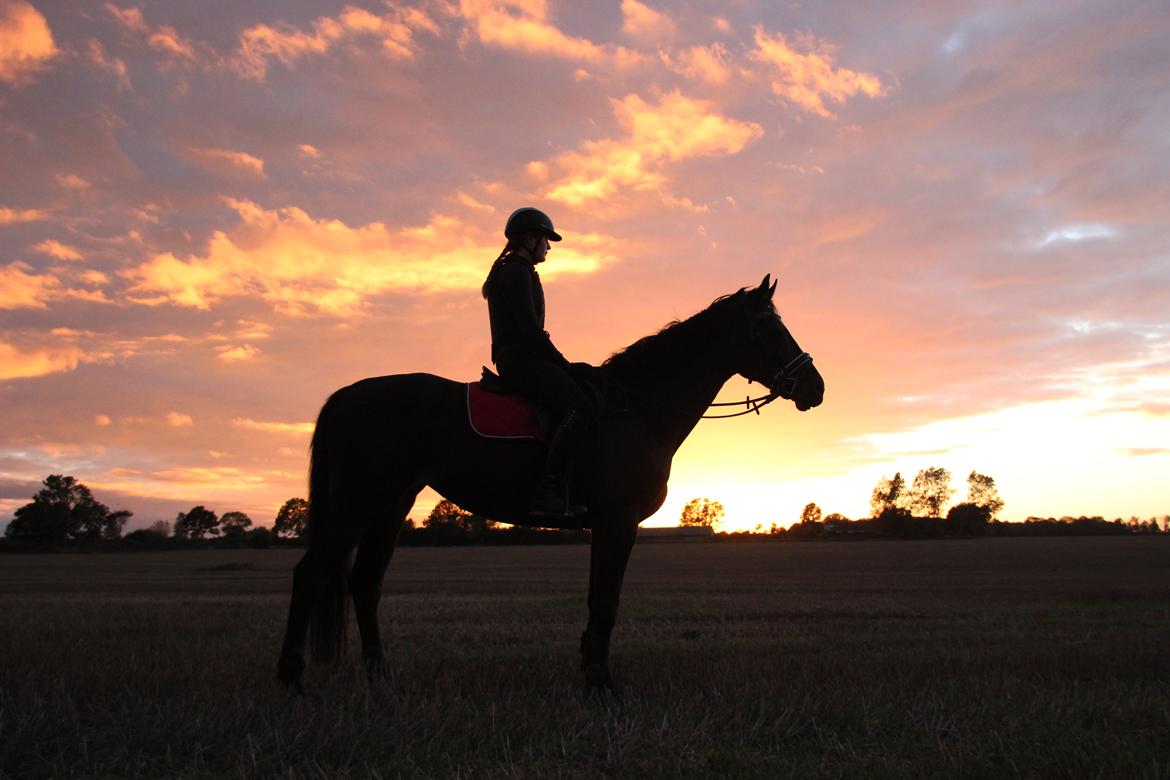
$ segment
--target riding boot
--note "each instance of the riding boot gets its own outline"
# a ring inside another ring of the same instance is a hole
[[[578,414],[574,409],[565,415],[550,441],[546,458],[546,471],[544,479],[534,490],[529,507],[529,515],[536,517],[554,517],[569,518],[585,514],[588,510],[585,506],[571,504],[569,500],[568,485],[569,460],[574,439],[573,433],[577,420]]]

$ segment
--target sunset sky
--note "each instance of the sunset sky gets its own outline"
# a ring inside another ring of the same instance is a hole
[[[805,503],[860,518],[880,477],[946,466],[960,501],[972,468],[995,477],[1010,521],[1033,515],[1163,516],[1170,508],[1170,9],[1157,2],[886,2],[443,0],[415,2],[0,2],[0,526],[54,473],[73,474],[110,507],[133,509],[135,528],[201,504],[270,524],[285,498],[303,496],[312,421],[329,392],[364,376],[421,371],[470,380],[489,359],[488,315],[478,287],[501,246],[504,218],[521,204],[545,208],[564,237],[542,267],[553,339],[569,359],[593,362],[767,273],[780,276],[777,308],[827,380],[824,406],[803,414],[779,402],[758,416],[702,423],[676,457],[667,504],[649,523],[674,524],[685,501],[702,495],[724,503],[730,528],[791,524]],[[425,491],[411,515],[421,520],[438,498]],[[721,397],[742,398],[751,388],[735,379]]]

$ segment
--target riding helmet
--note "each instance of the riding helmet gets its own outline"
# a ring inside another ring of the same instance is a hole
[[[543,235],[551,241],[560,241],[561,237],[555,230],[550,217],[542,211],[533,207],[523,207],[513,212],[508,218],[504,232],[506,237],[510,239],[517,238],[528,233],[538,233]]]

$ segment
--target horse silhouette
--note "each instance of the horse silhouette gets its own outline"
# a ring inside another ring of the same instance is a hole
[[[419,492],[427,485],[465,509],[502,523],[549,526],[548,518],[532,521],[526,516],[530,492],[542,470],[544,447],[536,442],[484,439],[472,431],[467,418],[465,385],[438,376],[416,373],[365,379],[335,392],[321,409],[312,440],[307,551],[295,568],[287,628],[278,665],[278,679],[301,693],[307,633],[311,638],[313,660],[337,660],[344,647],[348,598],[352,594],[364,659],[371,674],[381,672],[384,662],[377,613],[384,577],[401,527]],[[589,686],[612,686],[607,657],[624,574],[640,522],[658,510],[665,498],[672,458],[729,378],[737,373],[770,389],[769,397],[789,399],[802,412],[822,403],[824,379],[784,325],[773,304],[775,288],[768,275],[759,286],[718,298],[706,309],[612,355],[598,370],[613,395],[623,400],[602,411],[588,450],[578,456],[571,483],[572,496],[589,507],[589,512],[560,526],[592,529],[587,626],[580,640],[581,666]]]

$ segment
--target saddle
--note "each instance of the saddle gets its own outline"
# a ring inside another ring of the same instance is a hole
[[[526,439],[545,443],[551,435],[556,421],[546,412],[527,398],[519,394],[499,376],[487,367],[483,367],[480,381],[467,383],[467,397],[468,421],[473,431],[483,438],[504,439]],[[586,389],[592,396],[599,409],[605,407],[607,385],[591,381]]]
[[[473,431],[483,438],[543,441],[547,439],[548,417],[541,414],[531,401],[517,394],[497,375],[485,366],[480,381],[467,383],[466,390],[468,421]]]

